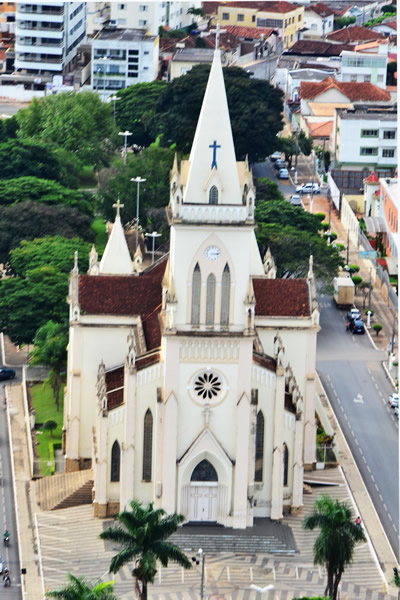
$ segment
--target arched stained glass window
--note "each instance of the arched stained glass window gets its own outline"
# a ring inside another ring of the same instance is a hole
[[[118,442],[119,441],[115,441],[112,447],[111,456],[111,482],[120,482],[120,446]]]
[[[197,326],[199,325],[200,321],[200,308],[201,286],[201,273],[200,268],[198,263],[197,263],[193,272],[192,281],[192,294],[191,317],[191,324]]]
[[[206,325],[210,326],[214,325],[215,319],[215,302],[216,284],[216,280],[215,276],[212,272],[207,279],[206,302]]]
[[[214,205],[218,204],[218,188],[214,185],[210,188],[209,193],[209,204],[213,204]]]
[[[231,279],[230,272],[228,264],[226,264],[222,275],[221,294],[221,315],[220,322],[222,326],[228,326],[229,324],[230,293],[231,285]]]
[[[216,471],[214,467],[208,460],[204,459],[196,466],[192,473],[191,477],[191,481],[204,482],[218,482],[218,476]]]
[[[260,410],[257,415],[256,426],[255,468],[255,475],[254,480],[257,482],[261,482],[263,479],[263,469],[264,447],[264,418],[263,414]]]
[[[151,481],[152,475],[152,454],[153,432],[153,416],[149,408],[146,412],[144,419],[143,451],[143,481]]]

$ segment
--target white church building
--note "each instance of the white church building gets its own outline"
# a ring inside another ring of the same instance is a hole
[[[143,271],[139,252],[132,261],[124,236],[118,206],[115,222],[101,262],[92,248],[88,273],[80,276],[76,261],[69,283],[70,325],[63,444],[66,472],[92,467],[94,478],[93,504],[95,516],[106,517],[124,509],[133,498],[168,511],[183,513],[189,522],[215,522],[235,528],[248,528],[258,516],[281,520],[284,511],[301,511],[303,500],[303,473],[315,464],[315,358],[319,316],[311,259],[308,279],[279,279],[269,251],[262,260],[256,243],[254,214],[255,190],[249,164],[236,160],[219,51],[216,50],[189,159],[173,165],[170,182],[170,198],[167,210],[170,226],[170,253]]]

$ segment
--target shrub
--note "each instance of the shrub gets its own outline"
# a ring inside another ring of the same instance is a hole
[[[354,274],[359,272],[360,268],[359,266],[354,264],[351,264],[347,266],[349,266],[349,270],[351,274]]]
[[[321,222],[320,229],[321,229],[326,232],[327,230],[328,232],[329,227],[329,223],[325,222]]]
[[[52,436],[53,436],[53,432],[57,427],[58,425],[56,421],[50,419],[44,422],[43,427],[46,430],[50,431],[51,435]]]
[[[323,213],[315,213],[315,215],[314,216],[318,218],[321,222],[324,221],[326,215]]]
[[[344,249],[344,245],[340,243],[337,243],[336,245],[336,249],[339,251],[343,251]]]
[[[351,278],[355,286],[358,286],[363,281],[361,277],[357,275],[353,275]]]
[[[377,323],[373,325],[373,329],[375,330],[377,337],[379,333],[382,329],[382,325],[378,323]]]
[[[326,239],[330,238],[331,243],[332,242],[337,239],[337,235],[336,233],[331,231],[330,235],[328,232],[324,233],[324,239]]]

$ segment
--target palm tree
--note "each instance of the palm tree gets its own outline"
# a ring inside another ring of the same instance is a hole
[[[361,527],[355,524],[351,509],[346,502],[342,502],[323,495],[315,501],[314,512],[303,520],[303,528],[312,530],[318,526],[320,532],[314,543],[314,564],[325,566],[327,570],[327,583],[324,594],[333,600],[336,600],[339,582],[346,567],[352,562],[353,555],[356,544],[366,539]]]
[[[122,511],[116,518],[123,525],[108,529],[100,534],[100,538],[119,543],[122,547],[121,551],[111,559],[109,572],[115,573],[126,564],[135,559],[135,566],[132,572],[135,579],[135,590],[139,600],[147,600],[147,591],[148,583],[153,583],[157,570],[155,561],[159,560],[163,566],[167,567],[169,561],[175,562],[187,569],[191,568],[191,563],[184,553],[176,546],[170,542],[166,541],[169,536],[176,531],[178,527],[186,518],[182,515],[176,513],[167,516],[163,509],[154,509],[151,502],[146,507],[137,501],[131,501],[129,510]]]
[[[65,588],[58,590],[47,592],[46,596],[51,597],[58,598],[61,600],[117,600],[116,596],[113,593],[113,589],[114,581],[108,582],[99,582],[93,587],[83,578],[78,578],[69,573],[68,574],[69,583]]]

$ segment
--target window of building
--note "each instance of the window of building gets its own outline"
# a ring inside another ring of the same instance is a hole
[[[118,21],[118,25],[123,25],[124,27],[127,23],[127,19],[123,18],[119,18]]]
[[[255,454],[255,473],[254,480],[257,482],[261,482],[263,479],[263,469],[264,447],[264,419],[263,414],[260,410],[257,414],[256,425],[256,431]]]
[[[379,74],[377,77],[377,82],[382,82],[384,81],[384,77],[383,74]]]
[[[361,132],[361,137],[378,137],[378,136],[379,133],[377,129],[362,129]]]
[[[206,326],[213,326],[215,319],[215,300],[216,284],[216,280],[215,276],[212,272],[207,278],[206,297]]]
[[[139,55],[139,51],[134,49],[135,50],[129,50],[128,52],[128,56],[137,56]]]
[[[222,20],[229,20],[229,13],[225,13],[227,12],[223,13],[222,14]]]
[[[284,25],[286,29],[287,26],[287,21],[285,18]]]
[[[192,278],[192,291],[191,314],[191,325],[198,326],[200,322],[200,307],[201,285],[201,273],[200,268],[198,263],[197,263],[194,270]]]
[[[144,419],[143,449],[143,481],[151,481],[152,475],[152,450],[153,428],[153,416],[149,408],[146,412]]]
[[[361,148],[360,149],[360,154],[364,156],[378,155],[378,148],[376,147],[363,147]]]
[[[143,54],[145,55],[149,55],[149,51],[144,51]]]
[[[356,74],[352,74],[350,77],[350,81],[353,82],[357,82],[357,76]]]
[[[371,75],[369,74],[365,75],[364,76],[364,82],[370,82],[371,80]]]
[[[252,15],[252,22],[253,24],[256,20],[256,16],[254,15]]]
[[[147,5],[139,5],[139,11],[142,12],[146,12],[148,9]]]
[[[237,17],[237,21],[239,22],[243,22],[244,20],[244,14],[238,14]]]
[[[293,34],[291,34],[290,36],[290,40],[292,43],[293,39]]]
[[[301,15],[298,15],[298,22],[302,21],[301,20]]]
[[[395,155],[395,150],[393,149],[383,149],[382,152],[382,157],[387,158],[393,158]]]
[[[137,78],[138,76],[138,72],[132,71],[128,71],[128,77]]]
[[[218,475],[214,467],[208,460],[204,459],[196,466],[192,473],[191,477],[191,481],[204,482],[218,482]]]
[[[118,4],[118,10],[125,10],[126,8],[126,4]]]
[[[115,441],[112,447],[111,456],[111,482],[116,482],[120,481],[120,446],[118,442],[119,441]]]
[[[288,475],[289,455],[288,449],[285,443],[283,446],[283,485],[286,486],[288,485]]]
[[[218,189],[215,185],[211,187],[209,191],[209,204],[213,204],[214,205],[218,204]]]
[[[230,271],[228,264],[226,264],[222,275],[221,290],[221,318],[220,320],[221,326],[228,326],[229,324],[230,293],[231,284],[231,280]]]
[[[396,137],[396,131],[394,130],[384,130],[383,135],[383,139],[395,139]]]
[[[263,19],[261,18],[257,18],[257,26],[259,27],[263,27],[282,28],[283,26],[283,20],[279,19],[271,19],[267,18]]]
[[[139,20],[139,26],[146,26],[147,24],[147,20]]]

